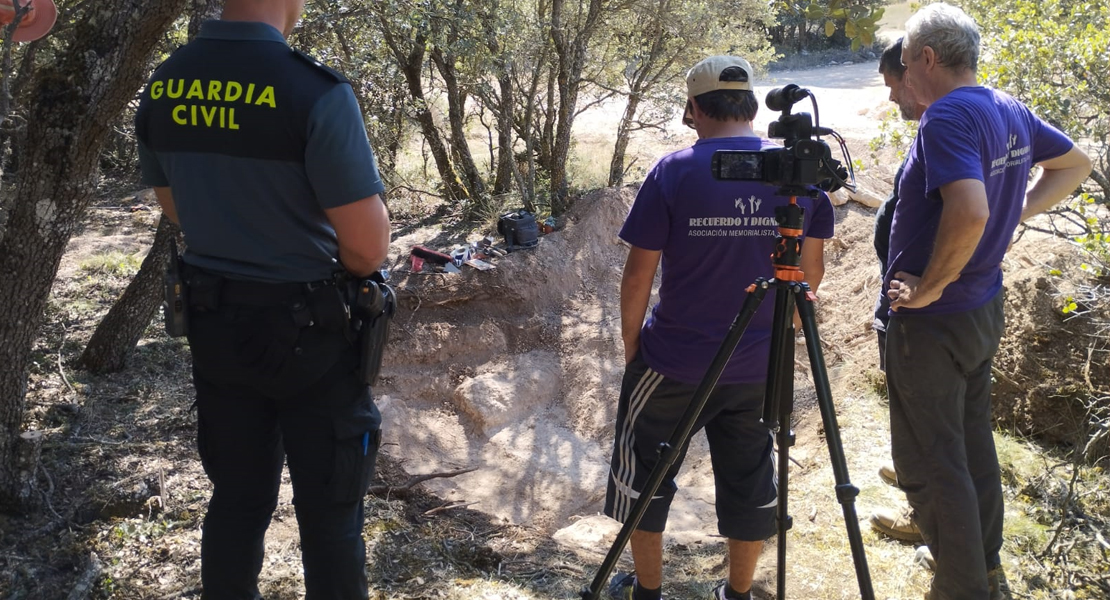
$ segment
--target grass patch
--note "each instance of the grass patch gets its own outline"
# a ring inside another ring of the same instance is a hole
[[[567,178],[574,189],[579,191],[590,190],[607,187],[610,166],[613,150],[611,141],[607,139],[595,141],[575,143],[568,161],[567,170]]]
[[[885,375],[880,369],[864,369],[863,376],[867,391],[874,394],[885,405],[889,400],[886,382]]]
[[[1043,450],[1034,447],[1027,441],[997,432],[994,436],[995,445],[1004,485],[1020,488],[1045,474],[1046,462]]]
[[[108,275],[118,277],[133,277],[139,270],[143,259],[141,255],[128,253],[116,250],[92,255],[80,261],[78,267],[81,272],[91,275]]]
[[[1034,554],[1041,552],[1045,547],[1049,540],[1051,533],[1048,527],[1031,517],[1027,510],[1029,505],[1020,501],[1010,501],[1010,509],[1006,515],[1003,528],[1003,536],[1009,552],[1016,554],[1021,554],[1025,553]]]

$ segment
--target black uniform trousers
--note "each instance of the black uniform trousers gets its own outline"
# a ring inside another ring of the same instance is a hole
[[[342,329],[322,327],[312,292],[300,284],[255,284],[195,276],[190,280],[189,340],[193,356],[198,416],[198,449],[206,472],[214,487],[203,526],[201,553],[203,596],[206,600],[259,599],[258,580],[263,560],[264,536],[277,503],[283,463],[287,460],[294,493],[293,500],[300,534],[307,600],[368,598],[363,523],[363,497],[373,476],[379,440],[380,417],[369,388],[356,377],[358,352]]]
[[[938,564],[931,590],[937,600],[981,600],[988,597],[988,571],[999,565],[1004,511],[999,465],[994,444],[990,394],[992,358],[997,350],[1004,328],[1002,292],[986,304],[970,311],[950,314],[894,314],[888,324],[886,346],[886,373],[890,402],[892,453],[899,483],[914,510],[914,519]]]

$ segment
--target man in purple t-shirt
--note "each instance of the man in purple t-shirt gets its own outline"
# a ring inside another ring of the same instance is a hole
[[[744,59],[718,55],[699,62],[687,75],[688,100],[684,122],[696,129],[699,139],[693,146],[664,157],[649,171],[619,236],[631,245],[621,284],[622,333],[627,363],[618,409],[614,449],[606,502],[606,514],[624,522],[658,459],[658,446],[670,438],[745,299],[745,289],[759,277],[773,277],[771,258],[777,233],[774,209],[789,200],[776,194],[776,187],[755,182],[719,181],[712,176],[711,158],[718,149],[760,150],[773,144],[757,136],[751,125],[759,105],[752,92],[752,69]],[[754,316],[694,427],[706,429],[714,469],[719,533],[728,538],[730,577],[714,591],[717,598],[748,599],[762,541],[773,534],[776,496],[770,431],[760,422],[769,357],[773,302],[764,302]],[[615,598],[653,600],[661,595],[662,539],[681,458],[673,466],[630,539],[636,574],[617,574],[609,591]],[[823,274],[823,240],[832,236],[834,216],[829,199],[822,193],[816,198],[798,198],[805,211],[801,265],[811,289],[816,290]],[[659,300],[645,320],[655,274],[662,263]]]
[[[990,403],[991,361],[1003,333],[1002,276],[1000,264],[1019,221],[1044,211],[1073,192],[1091,171],[1090,159],[1065,136],[1005,93],[977,85],[978,31],[974,21],[959,9],[939,2],[925,7],[907,22],[902,59],[907,68],[905,79],[919,101],[927,106],[900,182],[900,199],[893,217],[885,290],[892,302],[886,349],[887,383],[890,397],[892,452],[900,484],[914,509],[914,518],[937,562],[929,600],[998,600],[1010,597],[999,555],[1002,542],[1003,502],[998,463],[993,442]],[[1038,164],[1044,171],[1033,185],[1027,186],[1030,169]]]

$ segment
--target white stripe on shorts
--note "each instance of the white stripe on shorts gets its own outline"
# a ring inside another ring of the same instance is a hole
[[[636,474],[634,425],[639,414],[654,391],[664,378],[662,375],[648,368],[635,387],[630,397],[628,413],[621,429],[617,446],[619,465],[618,472],[611,474],[616,484],[616,495],[613,508],[614,516],[618,521],[623,522],[630,516],[632,504],[640,495],[632,487]]]

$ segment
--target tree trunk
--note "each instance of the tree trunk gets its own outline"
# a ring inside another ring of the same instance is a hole
[[[1110,170],[1106,168],[1110,161],[1098,161],[1102,164],[1096,164],[1096,168],[1091,173],[1090,178],[1101,188],[1103,203],[1110,205],[1110,180],[1107,176]]]
[[[525,142],[525,153],[528,168],[522,191],[526,210],[535,213],[537,161],[536,156],[536,141],[537,137],[534,132],[537,112],[536,99],[540,78],[540,70],[536,69],[533,75],[531,85],[527,93],[527,98],[520,133]]]
[[[181,11],[185,0],[119,0],[85,4],[74,17],[74,29],[66,47],[40,72],[32,94],[23,158],[6,232],[0,243],[0,352],[0,446],[0,507],[26,507],[32,500],[26,488],[19,485],[18,465],[28,363],[55,275],[69,239],[79,225],[94,192],[98,177],[97,160],[111,124],[141,85],[151,53],[169,24]]]
[[[556,115],[556,95],[555,91],[557,70],[554,66],[549,65],[549,72],[546,81],[546,92],[545,101],[542,107],[543,118],[542,129],[538,139],[539,149],[539,167],[545,171],[550,172],[552,165],[554,146]]]
[[[191,41],[199,32],[201,24],[205,21],[219,18],[223,8],[224,0],[189,0],[188,11],[189,9],[190,20],[187,28],[188,40]]]
[[[625,110],[619,123],[613,156],[611,162],[608,183],[609,187],[622,185],[625,172],[624,161],[631,130],[640,101],[640,94],[632,93],[628,98]]]
[[[498,146],[493,190],[493,194],[504,194],[511,191],[514,179],[519,176],[515,172],[515,162],[513,150],[513,135],[514,101],[512,84],[507,68],[503,66],[498,75],[498,80],[500,95],[497,111]]]
[[[138,272],[123,294],[99,324],[79,360],[79,365],[94,373],[107,373],[121,370],[151,321],[161,303],[163,292],[163,277],[170,254],[170,242],[178,237],[180,229],[166,218],[161,216],[152,245]]]
[[[169,256],[170,240],[177,239],[180,229],[165,217],[161,216],[152,245],[138,272],[121,296],[98,325],[79,360],[79,364],[93,373],[107,373],[121,370],[151,321],[161,303],[163,289],[161,284]],[[218,17],[223,5],[223,0],[189,0],[190,19],[188,29],[189,41],[195,37],[204,21]]]
[[[437,47],[431,50],[431,57],[444,81],[447,91],[449,128],[451,132],[450,142],[454,156],[463,173],[470,198],[477,199],[485,195],[485,184],[472,156],[466,139],[465,124],[466,105],[467,94],[460,88],[457,71],[455,67],[456,59],[450,52],[446,53]]]
[[[520,180],[519,173],[516,169],[513,151],[514,98],[511,74],[512,68],[512,59],[507,57],[497,33],[499,28],[497,21],[501,13],[499,0],[488,0],[488,10],[480,11],[479,15],[484,29],[486,46],[492,59],[498,84],[498,91],[495,98],[483,100],[494,110],[498,134],[496,157],[492,156],[494,174],[493,179],[493,195],[506,194],[512,190],[514,179]]]
[[[541,66],[547,64],[551,45],[544,45],[534,67],[522,67],[526,72],[530,71],[527,88],[520,89],[520,96],[524,101],[523,114],[513,114],[513,125],[518,137],[524,141],[524,154],[527,165],[527,170],[523,177],[517,177],[526,210],[535,213],[537,171],[545,168],[542,155],[545,147],[540,137],[540,115],[542,104],[537,102],[540,86],[544,78],[544,70]],[[513,67],[506,66],[512,69],[510,80],[522,80],[526,78]],[[553,88],[549,87],[548,92],[550,105],[550,97],[553,93]],[[518,173],[514,160],[514,176]]]
[[[650,49],[628,79],[629,85],[629,92],[625,110],[619,125],[608,180],[608,186],[616,186],[622,184],[625,173],[625,157],[630,135],[636,121],[638,107],[648,90],[656,85],[662,75],[674,62],[674,56],[668,59],[663,56],[668,36],[664,22],[670,12],[669,0],[661,0],[652,12],[653,18],[644,28],[645,38],[652,40]]]
[[[470,201],[470,196],[466,187],[458,175],[440,135],[431,110],[425,97],[421,78],[424,51],[422,47],[414,50],[406,63],[401,65],[401,69],[405,76],[409,86],[409,92],[416,106],[417,118],[423,135],[435,162],[448,197],[456,202]]]
[[[551,35],[557,59],[557,89],[558,96],[557,123],[552,151],[551,177],[550,186],[552,215],[558,216],[565,212],[567,205],[568,185],[566,168],[570,150],[572,129],[578,95],[581,88],[581,78],[589,45],[601,19],[603,0],[591,0],[580,27],[572,36],[568,36],[569,28],[564,29],[563,20],[564,0],[553,0],[551,7]]]
[[[423,136],[435,161],[444,186],[444,190],[449,199],[458,202],[470,201],[469,191],[458,176],[438,130],[424,93],[422,75],[427,39],[425,34],[416,32],[405,32],[415,37],[405,47],[401,47],[401,41],[393,32],[385,14],[376,12],[383,38],[395,59],[406,80]],[[375,5],[375,12],[385,9]]]

